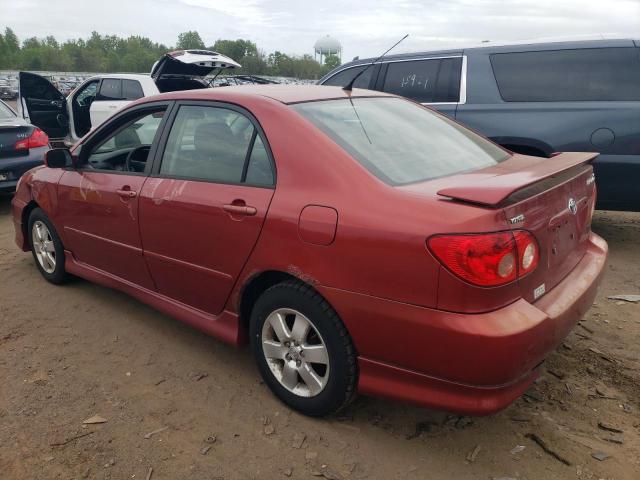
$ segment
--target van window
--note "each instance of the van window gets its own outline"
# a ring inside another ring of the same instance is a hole
[[[460,89],[462,62],[462,57],[442,59],[434,93],[433,103],[452,102],[460,102]]]
[[[491,62],[501,96],[506,102],[551,102],[574,101],[640,101],[640,49],[631,47],[612,48],[579,49],[496,54],[491,55]]]
[[[384,91],[406,97],[422,103],[458,102],[460,94],[460,82],[462,57],[451,58],[394,62],[390,61],[383,87]]]
[[[383,87],[383,91],[413,99],[419,102],[433,102],[436,80],[440,64],[440,60],[415,60],[389,63],[387,72]]]
[[[354,67],[348,68],[334,75],[324,82],[323,85],[336,86],[346,86],[351,80],[351,79],[369,65],[361,65]],[[371,65],[367,70],[358,77],[353,86],[355,88],[360,88],[369,89],[370,84],[373,73],[376,69],[376,65]]]

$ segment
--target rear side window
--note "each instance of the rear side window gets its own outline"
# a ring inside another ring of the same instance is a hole
[[[448,58],[446,59],[418,60],[389,63],[383,87],[384,91],[409,98],[422,103],[459,102],[460,84],[461,58]]]
[[[118,100],[122,99],[122,83],[120,79],[114,79],[108,78],[102,80],[99,92],[96,100]]]
[[[360,88],[369,89],[370,84],[373,73],[376,70],[375,65],[362,65],[343,70],[331,77],[323,83],[323,85],[336,86],[345,86],[360,72],[368,66],[370,67],[358,77],[354,84],[354,88]]]
[[[253,124],[246,116],[237,111],[220,107],[190,106],[181,106],[172,125],[160,166],[160,173],[167,176],[222,183],[234,184],[245,183],[257,186],[270,186],[274,183],[271,163],[261,138]]]
[[[135,100],[143,97],[144,95],[140,83],[136,80],[122,79],[122,100]]]
[[[361,98],[321,101],[298,104],[291,106],[314,124],[373,174],[388,184],[399,185],[419,182],[494,165],[510,156],[505,150],[443,116],[419,105],[399,98],[389,97],[385,98]]]
[[[615,48],[581,49],[495,54],[491,56],[491,62],[501,96],[506,102],[551,102],[574,101],[640,101],[640,49],[631,47]]]

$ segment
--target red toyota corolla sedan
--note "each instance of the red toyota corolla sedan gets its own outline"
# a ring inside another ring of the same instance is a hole
[[[607,256],[607,244],[589,229],[596,195],[591,163],[595,153],[562,153],[547,159],[512,154],[443,116],[408,100],[377,92],[320,86],[244,86],[172,93],[144,99],[122,110],[91,132],[71,150],[50,150],[45,164],[23,176],[12,204],[17,244],[25,251],[31,250],[41,274],[52,283],[62,283],[69,273],[122,291],[213,336],[238,346],[250,340],[260,373],[273,392],[288,405],[308,415],[324,415],[346,405],[357,391],[458,412],[487,415],[508,405],[528,388],[545,358],[560,343],[593,302]]]

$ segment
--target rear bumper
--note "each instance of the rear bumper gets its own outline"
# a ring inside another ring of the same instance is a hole
[[[0,192],[15,192],[19,178],[27,171],[44,163],[44,154],[48,149],[48,147],[40,147],[29,150],[28,155],[15,157],[10,157],[0,158],[0,174],[9,177],[5,180],[0,180]]]
[[[563,340],[592,304],[602,277],[607,256],[607,243],[595,234],[591,234],[587,253],[571,273],[562,282],[533,305],[522,299],[496,311],[479,314],[461,314],[429,309],[329,288],[320,288],[321,292],[339,313],[352,337],[359,354],[359,392],[414,403],[422,406],[476,415],[490,414],[506,407],[524,392],[536,377],[538,366]]]

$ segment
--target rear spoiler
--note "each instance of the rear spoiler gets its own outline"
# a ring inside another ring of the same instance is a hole
[[[516,192],[539,182],[553,177],[577,166],[589,163],[600,154],[588,152],[564,152],[549,158],[539,158],[515,154],[507,160],[493,167],[479,171],[452,177],[455,185],[439,190],[436,194],[455,200],[477,204],[496,208]]]

